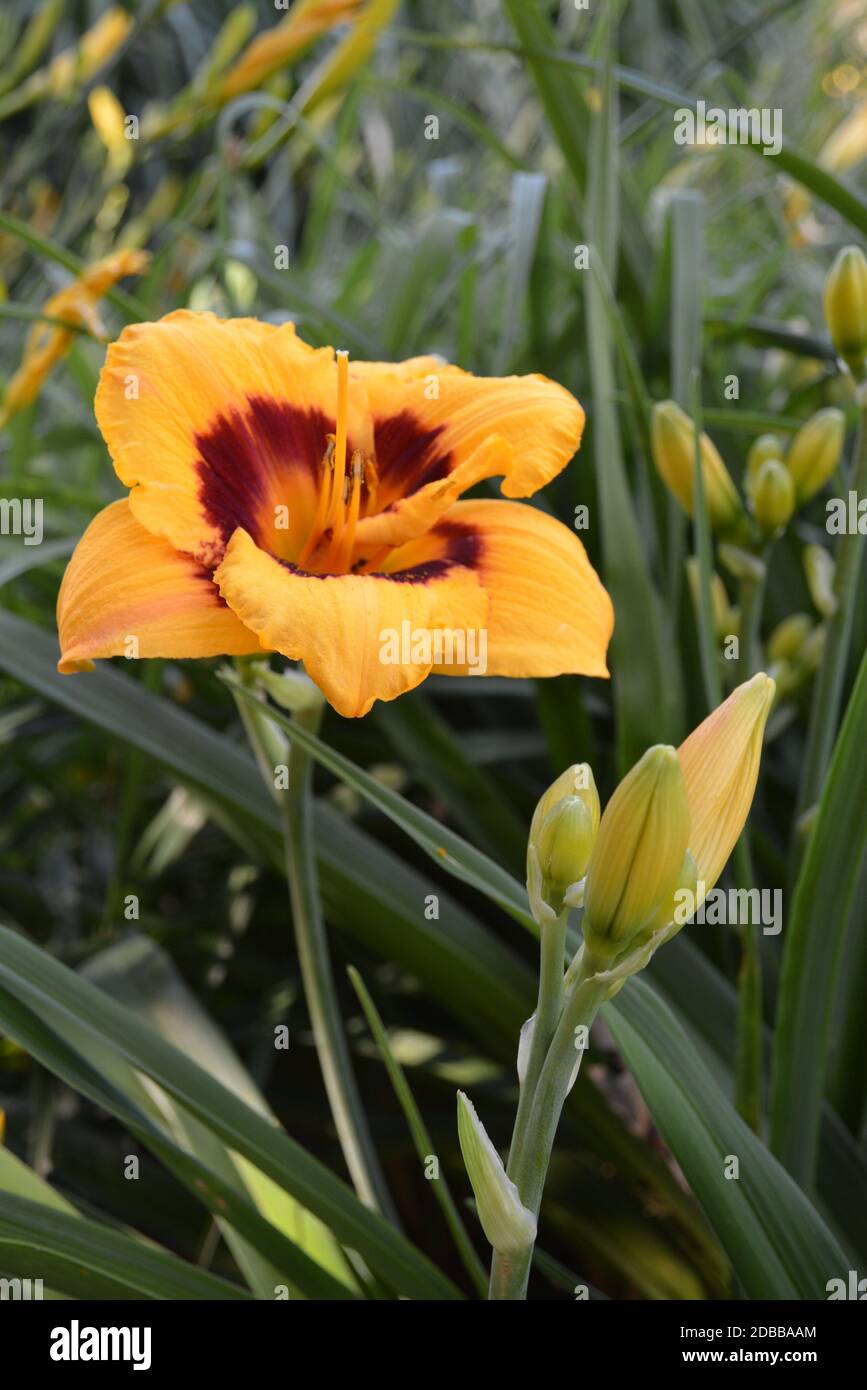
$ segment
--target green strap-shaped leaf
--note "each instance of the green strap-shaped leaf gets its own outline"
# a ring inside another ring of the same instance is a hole
[[[73,1296],[90,1299],[243,1300],[251,1297],[245,1290],[196,1267],[159,1248],[82,1217],[47,1208],[44,1204],[0,1191],[0,1266],[6,1275],[42,1279],[51,1286]]]
[[[613,285],[619,229],[619,169],[617,135],[617,94],[610,60],[614,39],[606,30],[606,61],[601,110],[593,117],[587,219],[591,261],[599,266],[587,283],[587,348],[593,391],[592,437],[600,511],[605,575],[617,616],[611,649],[616,715],[617,760],[623,775],[650,745],[656,741],[678,743],[683,731],[677,655],[650,572],[644,541],[630,492],[617,407],[613,336],[601,280],[603,276]]]
[[[374,712],[379,727],[416,777],[446,801],[456,822],[473,841],[511,865],[522,864],[526,851],[526,832],[521,820],[490,774],[470,761],[461,742],[422,691],[415,691],[387,706],[387,714]]]
[[[416,872],[326,807],[317,807],[324,895],[330,918],[374,949],[399,959],[422,975],[438,997],[472,1028],[492,1040],[497,1054],[505,1056],[517,1026],[532,1008],[532,974],[465,911],[452,902],[438,922],[426,923],[410,905],[422,901],[430,886]],[[0,665],[68,708],[146,749],[183,779],[227,799],[235,789],[258,827],[277,830],[276,810],[257,777],[250,758],[183,711],[150,693],[129,678],[105,668],[78,680],[56,677],[53,667],[57,652],[53,640],[22,620],[0,613]],[[473,881],[454,857],[468,849],[457,835],[443,841],[444,828],[318,741],[311,740],[309,751],[419,842],[446,871],[465,881]],[[722,1070],[731,1029],[713,986],[719,978],[709,965],[710,978],[702,983],[709,1008],[691,1008],[691,1025],[717,1050]],[[473,861],[474,886],[495,902],[508,898],[511,913],[529,925],[522,887],[500,869],[487,881],[489,862],[481,855]],[[839,1127],[832,1135],[826,1122],[822,1144],[829,1161],[823,1169],[823,1189],[833,1195],[857,1158],[841,1149]],[[651,1057],[657,1044],[645,1019],[625,1014],[639,1041]],[[726,1101],[715,1082],[704,1098],[710,1110]],[[591,1108],[585,1121],[596,1127],[606,1119]],[[311,739],[285,721],[290,738]],[[635,1160],[625,1148],[618,1163]],[[581,1098],[581,1079],[569,1103]],[[612,1122],[610,1141],[623,1131]],[[645,994],[654,989],[649,981],[642,981]],[[624,1014],[628,990],[619,999]],[[445,858],[436,851],[448,842]],[[668,949],[678,955],[677,941]],[[697,978],[691,969],[687,983]]]
[[[162,1036],[178,1047],[252,1107],[270,1118],[271,1112],[234,1050],[183,980],[166,951],[142,935],[123,938],[88,960],[81,973],[114,999],[147,1020]],[[351,1291],[359,1287],[332,1233],[282,1189],[242,1159],[230,1153],[213,1134],[163,1095],[155,1109],[157,1120],[172,1137],[258,1207],[265,1219]],[[218,1216],[217,1221],[251,1289],[260,1297],[273,1298],[275,1283],[285,1282],[285,1274],[237,1235],[231,1223]],[[100,1073],[110,1058],[90,1034],[82,1032],[78,1046]],[[126,1080],[136,1074],[123,1062]]]
[[[41,1006],[63,1011],[76,1023],[113,1045],[124,1058],[155,1081],[232,1148],[293,1195],[326,1224],[343,1244],[360,1252],[371,1267],[394,1291],[416,1298],[448,1299],[460,1297],[459,1291],[435,1266],[380,1216],[361,1205],[349,1188],[275,1125],[247,1105],[183,1053],[166,1042],[146,1024],[25,939],[0,926],[0,984],[37,1013]]]
[[[634,978],[605,1010],[605,1016],[656,1121],[729,1256],[748,1297],[756,1299],[824,1299],[828,1279],[845,1276],[851,1263],[808,1198],[752,1132],[724,1096],[675,1017],[642,978]]]
[[[67,1036],[71,1031],[81,1038],[84,1033],[46,997],[41,998],[39,1015],[0,984],[0,1024],[4,1032],[62,1081],[118,1119],[130,1133],[150,1149],[210,1213],[216,1221],[226,1224],[280,1274],[266,1286],[263,1273],[256,1294],[273,1299],[277,1283],[286,1283],[291,1294],[330,1300],[350,1298],[349,1290],[262,1215],[219,1162],[214,1162],[214,1149],[199,1145],[196,1153],[188,1153],[164,1135],[160,1112],[133,1069],[93,1033],[90,1050],[100,1059],[100,1065],[93,1065],[70,1045]],[[51,1019],[59,1017],[62,1036],[50,1028]],[[139,1104],[128,1095],[136,1096],[136,1086],[141,1097]],[[20,1195],[37,1197],[35,1193],[24,1191]],[[7,1190],[19,1191],[16,1183]],[[114,1066],[106,1062],[113,1054]]]
[[[354,788],[411,836],[436,863],[491,898],[510,915],[535,932],[524,890],[509,873],[438,821],[377,780],[296,723],[269,705],[268,715],[288,736],[349,786]],[[239,697],[255,702],[257,698],[232,673],[224,678]]]
[[[771,1117],[771,1146],[787,1169],[808,1189],[815,1180],[831,1012],[844,933],[858,885],[867,846],[867,663],[866,653],[841,729],[797,883],[786,937],[776,1025]]]

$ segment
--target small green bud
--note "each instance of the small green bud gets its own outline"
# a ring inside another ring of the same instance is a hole
[[[586,763],[572,765],[559,775],[543,794],[538,802],[531,822],[530,839],[535,839],[542,821],[558,801],[573,795],[579,796],[586,802],[595,830],[598,826],[601,812],[598,793],[591,767]]]
[[[555,780],[539,800],[532,819],[528,841],[528,887],[536,916],[539,921],[538,905],[543,904],[541,916],[545,917],[544,905],[554,906],[558,913],[562,908],[564,891],[583,877],[600,822],[600,806],[598,793],[590,766],[586,764],[573,764]]]
[[[760,581],[766,576],[766,565],[759,557],[740,547],[723,541],[718,547],[718,558],[729,574],[738,579],[749,579]]]
[[[770,659],[776,662],[797,660],[804,642],[813,626],[812,620],[808,614],[796,613],[781,621],[770,635],[767,645],[767,652]]]
[[[710,586],[714,630],[719,641],[733,630],[730,624],[731,610],[727,593],[723,581],[716,572],[712,572]],[[697,557],[691,556],[686,560],[687,576],[694,608],[698,615],[700,609],[700,571]]]
[[[744,480],[744,488],[748,497],[752,496],[753,487],[761,466],[769,460],[775,460],[782,461],[785,454],[785,444],[779,436],[770,433],[766,433],[756,438],[747,453]]]
[[[811,544],[805,547],[803,558],[806,579],[812,600],[817,611],[824,617],[832,617],[838,606],[838,600],[834,589],[836,568],[833,556],[820,544]]]
[[[783,463],[775,459],[768,459],[761,465],[752,485],[751,494],[753,512],[762,530],[769,535],[775,534],[787,525],[795,509],[795,487],[790,473]]]
[[[817,411],[799,430],[792,441],[785,461],[795,486],[797,504],[802,505],[817,493],[832,476],[840,462],[845,435],[845,420],[843,412],[833,406]]]
[[[862,374],[867,353],[867,259],[859,247],[852,245],[842,249],[838,254],[826,279],[824,294],[824,308],[826,321],[832,341],[839,355],[845,360],[856,375]]]
[[[503,1255],[516,1257],[524,1254],[534,1244],[536,1233],[536,1220],[532,1212],[522,1204],[516,1186],[507,1176],[503,1164],[473,1106],[465,1094],[457,1092],[459,1141],[467,1173],[475,1195],[478,1215],[486,1237],[494,1250]]]
[[[763,463],[767,463],[768,459],[781,459],[786,452],[786,448],[778,434],[760,434],[752,443],[747,454],[747,473],[758,473]]]
[[[827,638],[827,630],[825,624],[817,624],[808,635],[803,643],[799,653],[799,665],[801,672],[805,675],[812,675],[817,671],[821,663]]]
[[[592,850],[596,831],[590,809],[580,796],[574,795],[558,801],[548,813],[539,830],[536,845],[546,898],[555,905],[571,885],[584,877]]]
[[[583,930],[588,950],[609,960],[617,956],[649,925],[678,876],[688,846],[690,819],[680,761],[675,748],[659,745],[648,750],[617,787],[603,814],[588,869]]]
[[[656,469],[681,506],[692,516],[693,510],[693,487],[695,472],[695,431],[693,422],[674,401],[668,400],[654,405],[651,417],[651,449]],[[700,435],[699,451],[707,510],[713,531],[724,532],[731,530],[742,517],[741,502],[736,488],[717,449],[705,432]]]

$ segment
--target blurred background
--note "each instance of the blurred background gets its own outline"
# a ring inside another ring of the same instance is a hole
[[[836,376],[820,310],[823,280],[837,248],[852,237],[845,210],[758,149],[677,146],[671,132],[682,92],[719,106],[780,108],[786,147],[862,190],[867,143],[867,7],[860,1],[657,0],[596,6],[514,0],[296,0],[295,8],[224,0],[127,4],[8,0],[0,14],[0,380],[7,388],[0,454],[3,498],[44,500],[43,545],[0,536],[0,914],[213,1061],[225,1038],[294,1138],[343,1173],[304,1009],[274,834],[231,810],[148,748],[139,707],[118,705],[116,689],[53,677],[54,601],[67,554],[90,518],[120,492],[91,409],[105,343],[126,323],[182,307],[295,321],[306,340],[382,361],[433,351],[477,373],[544,372],[573,390],[588,410],[588,432],[576,461],[537,501],[570,525],[578,505],[589,508],[583,540],[618,606],[615,682],[430,679],[420,690],[353,723],[328,713],[324,735],[332,745],[460,833],[521,879],[527,822],[540,792],[569,761],[590,760],[603,794],[649,741],[677,740],[705,714],[694,611],[684,564],[690,539],[649,461],[647,402],[672,395],[687,407],[693,366],[700,362],[703,420],[737,480],[752,440],[768,428],[787,436],[820,405],[852,407]],[[534,972],[534,942],[487,901],[435,869],[419,847],[348,787],[321,775],[323,888],[347,1026],[378,1149],[409,1237],[467,1287],[344,967],[355,963],[375,998],[460,1203],[469,1195],[455,1139],[454,1086],[470,1087],[495,1143],[507,1144],[515,1098],[514,1051]],[[575,1090],[552,1168],[532,1297],[566,1298],[579,1277],[613,1298],[708,1298],[732,1293],[731,1268],[603,1026]],[[57,1081],[13,1041],[0,1042],[0,1100],[7,1144],[84,1210],[136,1226],[185,1258],[235,1278],[234,1258],[204,1209],[106,1113]],[[757,882],[783,886],[814,663],[792,663],[772,724],[753,821]],[[724,1070],[731,1067],[739,944],[735,932],[708,928],[664,964],[657,982]],[[242,738],[233,703],[207,663],[148,662],[122,676],[234,742]],[[777,544],[769,577],[763,639],[794,611],[822,624],[802,566],[804,546],[824,536],[821,500]],[[841,986],[833,1027],[838,1109],[850,1137],[860,1133],[865,1097],[858,997],[847,986],[864,978],[863,960]],[[97,297],[51,301],[104,256],[146,249],[150,263]],[[780,963],[779,942],[764,940],[765,1021],[773,1020]],[[593,312],[580,248],[598,245],[606,284]],[[140,1152],[143,1178],[132,1202],[122,1163]],[[643,618],[651,587],[665,614],[658,638]],[[439,893],[440,920],[421,923],[424,894]],[[290,1062],[272,1044],[279,1023],[291,1027]],[[863,593],[852,648],[865,647]],[[708,971],[720,990],[700,993]]]

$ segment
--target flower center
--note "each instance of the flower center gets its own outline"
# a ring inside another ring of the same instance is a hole
[[[337,406],[335,435],[327,435],[327,446],[320,466],[321,472],[315,516],[309,533],[297,562],[298,566],[317,573],[341,574],[347,571],[352,557],[357,523],[360,514],[362,486],[366,483],[368,491],[367,506],[372,506],[375,499],[376,471],[374,461],[357,449],[353,451],[347,470],[348,396],[348,352],[338,351],[336,355],[337,369]]]

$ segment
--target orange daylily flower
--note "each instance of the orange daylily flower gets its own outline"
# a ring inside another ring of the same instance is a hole
[[[469,669],[460,643],[439,648],[431,637],[485,633],[488,674],[530,677],[572,672],[604,677],[613,617],[611,603],[574,532],[538,509],[509,500],[458,500],[476,481],[499,475],[506,498],[527,497],[564,468],[580,443],[584,411],[566,390],[541,375],[482,380],[429,356],[394,365],[349,361],[346,354],[307,346],[292,327],[180,310],[156,322],[129,326],[109,349],[94,403],[97,420],[128,495],[93,520],[71,558],[57,602],[62,673],[90,668],[94,658],[118,655],[195,657],[275,651],[300,661],[339,713],[356,717],[418,685],[433,669],[456,675]],[[385,634],[411,635],[386,660]]]
[[[98,300],[120,279],[141,273],[150,261],[149,253],[140,250],[122,249],[86,267],[74,281],[48,299],[44,306],[44,315],[61,322],[37,322],[28,334],[21,365],[8,382],[0,409],[0,429],[15,414],[36,399],[44,382],[57,362],[67,353],[79,327],[87,328],[94,336],[104,338],[106,333],[98,312]]]

